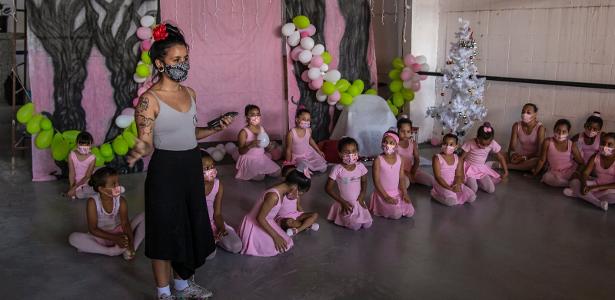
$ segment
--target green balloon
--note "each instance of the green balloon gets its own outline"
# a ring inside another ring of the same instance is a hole
[[[141,54],[141,61],[146,64],[152,64],[151,57],[150,59],[149,51],[143,51]]]
[[[329,82],[324,82],[322,88],[323,93],[326,95],[330,95],[334,93],[336,89],[335,85],[333,83]]]
[[[398,108],[403,106],[405,102],[403,97],[401,93],[399,92],[395,93],[394,93],[392,97],[392,102],[394,106],[398,107]]]
[[[64,138],[67,142],[69,146],[69,148],[72,148],[77,145],[76,144],[77,137],[81,132],[78,130],[69,130],[62,132],[62,134]]]
[[[392,69],[388,74],[389,78],[392,80],[399,80],[400,78],[401,70],[397,69]]]
[[[33,135],[39,132],[40,132],[40,124],[43,118],[43,116],[39,114],[34,116],[27,122],[26,128],[27,132]]]
[[[109,143],[105,143],[100,146],[100,152],[102,155],[102,156],[106,158],[114,156],[113,155],[113,151],[111,145],[107,144]]]
[[[361,90],[356,86],[352,85],[354,86],[349,87],[347,91],[345,91],[353,97],[357,96],[357,95],[361,94],[362,90]]]
[[[341,93],[341,97],[339,103],[345,106],[348,106],[352,104],[354,99],[352,95],[348,93]]]
[[[125,155],[128,151],[128,146],[126,142],[122,136],[118,135],[113,141],[112,143],[113,149],[116,154],[121,156]]]
[[[321,54],[322,59],[325,64],[330,64],[332,60],[332,57],[329,52],[325,51]]]
[[[347,90],[351,85],[349,81],[345,79],[340,79],[335,85],[335,86],[340,93],[346,92]]]
[[[136,123],[134,120],[130,125],[130,130],[136,138],[138,136],[138,132],[137,128]]]
[[[359,92],[363,92],[363,91],[365,87],[364,82],[362,80],[358,79],[356,80],[351,84],[354,86],[359,87],[357,88],[361,91]]]
[[[413,90],[409,89],[403,88],[401,92],[404,99],[405,100],[408,102],[412,101],[414,99],[415,95]]]
[[[34,110],[34,105],[31,101],[21,107],[17,112],[16,114],[16,118],[19,123],[24,124],[28,123],[33,116]]]
[[[298,15],[300,16],[297,16],[292,19],[293,23],[297,28],[302,29],[309,27],[310,23],[310,22],[309,18],[303,15]]]
[[[390,91],[394,93],[398,92],[402,89],[403,85],[403,82],[400,80],[393,80],[389,85],[389,87]]]
[[[393,105],[390,104],[388,105],[392,112],[394,116],[397,116],[399,114],[399,110]]]
[[[35,143],[36,147],[40,149],[45,149],[51,146],[51,143],[53,139],[54,134],[54,130],[43,130],[36,136]]]
[[[56,133],[54,136],[51,144],[52,156],[56,161],[62,161],[66,159],[70,150],[68,143],[60,133]]]
[[[105,165],[104,159],[100,151],[97,147],[95,147],[91,150],[93,155],[95,156],[96,160],[95,166],[97,167],[101,167]]]
[[[110,156],[106,157],[107,156],[103,157],[105,163],[113,161],[115,158],[115,154],[112,152]]]
[[[51,120],[50,121],[48,117],[43,117],[42,122],[41,120],[40,126],[42,130],[49,130],[53,128]]]
[[[125,129],[122,135],[128,147],[130,148],[134,147],[135,143],[136,143],[135,138],[136,138],[131,131]]]
[[[368,89],[365,93],[365,94],[372,95],[377,95],[377,91],[374,89]]]
[[[136,68],[136,75],[142,78],[147,78],[151,73],[149,65],[145,64],[139,64]]]
[[[402,70],[405,66],[403,61],[399,56],[392,61],[392,66],[396,69]]]

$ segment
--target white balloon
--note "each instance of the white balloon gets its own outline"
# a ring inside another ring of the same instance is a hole
[[[327,72],[324,77],[325,81],[331,82],[332,83],[336,83],[341,78],[341,74],[338,70],[334,69],[332,69]]]
[[[288,46],[294,47],[298,45],[300,41],[300,33],[297,31],[296,31],[291,34],[291,35],[287,37],[287,43],[290,45]]]
[[[319,55],[323,55],[321,54],[325,51],[325,47],[321,44],[316,44],[311,50],[313,54],[314,55],[318,56]]]
[[[320,68],[321,72],[327,72],[329,68],[329,65],[324,63],[323,63]]]
[[[140,23],[142,27],[150,27],[155,24],[155,19],[153,16],[147,15],[145,16],[144,16],[140,19]]]
[[[295,32],[296,28],[296,26],[291,22],[292,23],[288,23],[284,25],[283,24],[281,31],[283,36],[289,36]]]
[[[308,70],[308,74],[307,74],[309,79],[314,80],[315,80],[321,77],[321,73],[320,68],[312,68]]]
[[[116,126],[120,128],[126,128],[130,126],[130,125],[134,120],[134,115],[121,115],[117,117],[116,116],[115,122]]]
[[[213,152],[217,150],[218,149],[214,147],[210,147],[204,150],[209,154],[212,155]]]
[[[421,67],[420,71],[427,72],[425,71],[429,71],[430,66],[427,63],[423,63],[421,66]]]
[[[312,57],[312,55],[311,51],[307,50],[303,50],[299,55],[299,61],[303,63],[303,64],[307,64],[311,61]]]
[[[269,137],[265,131],[261,131],[257,136],[257,140],[259,140],[259,147],[264,148],[268,146],[270,142],[270,141]]]
[[[403,82],[403,87],[407,89],[411,89],[411,88],[413,84],[412,80],[408,80]]]
[[[215,148],[217,150],[215,150],[210,154],[214,160],[214,161],[218,162],[224,159],[225,154],[222,150]]]
[[[232,151],[238,148],[237,147],[236,144],[232,142],[229,142],[225,144],[224,147],[226,151],[226,152],[230,153],[234,152]]]
[[[425,64],[426,62],[426,57],[423,55],[419,55],[421,56],[416,56],[415,61],[417,62],[415,63],[421,64]]]
[[[312,49],[314,46],[314,40],[310,37],[304,37],[300,42],[302,48],[306,50],[312,50]]]
[[[327,99],[327,95],[323,93],[321,89],[318,89],[316,93],[316,97],[317,101],[322,102],[326,101]]]
[[[137,75],[138,74],[133,74],[133,80],[137,83],[143,83],[148,79],[146,78],[142,78]]]

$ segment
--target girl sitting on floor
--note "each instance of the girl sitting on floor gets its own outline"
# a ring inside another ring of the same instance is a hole
[[[324,157],[324,153],[319,148],[311,136],[311,130],[310,125],[311,119],[310,112],[304,108],[300,108],[296,113],[295,124],[296,122],[296,127],[290,130],[287,135],[286,140],[285,164],[296,165],[299,161],[303,161],[306,163],[310,170],[317,172],[324,172],[327,168],[327,163]]]
[[[275,218],[277,222],[286,232],[288,236],[292,236],[309,228],[313,231],[319,231],[319,224],[315,223],[318,218],[318,214],[314,212],[305,212],[300,203],[300,197],[298,196],[294,198],[292,197],[286,197],[282,202],[279,210]],[[304,161],[300,161],[297,166],[296,170],[303,173],[307,178],[311,178],[311,174],[306,163]],[[292,225],[290,226],[282,226],[282,224],[290,224]],[[296,224],[300,226],[291,226]],[[290,219],[294,221],[287,221]]]
[[[508,177],[508,170],[505,158],[500,152],[502,147],[493,139],[495,134],[493,128],[489,122],[486,122],[478,129],[476,138],[466,142],[462,147],[464,152],[461,158],[464,162],[464,166],[465,184],[469,187],[476,193],[479,188],[487,193],[491,193],[495,192],[495,184],[499,183],[502,178]],[[500,163],[504,170],[504,174],[502,176],[486,164],[487,157],[492,152],[496,154]]]
[[[576,135],[571,138],[572,142],[576,143],[585,164],[587,164],[593,155],[600,152],[599,150],[601,143],[600,141],[601,137],[601,132],[603,125],[603,121],[601,117],[599,112],[594,112],[592,116],[587,119],[584,125],[584,132]]]
[[[475,201],[476,195],[471,189],[464,184],[464,165],[463,158],[461,158],[455,153],[458,143],[458,139],[456,135],[448,134],[443,137],[441,149],[440,153],[433,156],[432,165],[435,179],[435,183],[431,191],[431,196],[437,201],[448,206],[458,205]]]
[[[515,123],[512,127],[508,151],[507,161],[509,170],[530,171],[535,167],[539,159],[541,151],[541,147],[545,138],[545,129],[541,122],[537,121],[537,115],[538,109],[536,105],[532,103],[528,103],[523,106],[522,113],[522,120]]]
[[[91,153],[91,144],[93,143],[93,139],[90,133],[84,131],[78,134],[76,141],[77,147],[75,150],[71,151],[68,157],[69,182],[70,184],[69,189],[66,193],[67,196],[72,199],[86,199],[95,194],[94,190],[87,184],[94,170],[96,161],[95,155]]]
[[[434,179],[431,175],[421,170],[419,166],[420,164],[420,157],[417,144],[411,137],[412,135],[412,121],[406,117],[402,117],[397,122],[397,130],[399,135],[400,141],[396,152],[401,156],[404,163],[404,177],[406,188],[412,183],[415,183],[431,187]]]

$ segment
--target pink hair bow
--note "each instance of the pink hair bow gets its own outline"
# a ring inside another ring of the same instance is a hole
[[[305,178],[311,179],[312,172],[307,168],[306,167],[303,171],[303,174],[307,177]]]
[[[484,132],[489,133],[491,133],[493,131],[491,127],[484,127]]]

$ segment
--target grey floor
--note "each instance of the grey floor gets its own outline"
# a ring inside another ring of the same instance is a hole
[[[561,196],[561,190],[548,188],[529,178],[514,173],[509,182],[501,184],[494,195],[481,194],[474,204],[448,208],[431,201],[428,188],[414,187],[410,193],[417,210],[414,218],[394,221],[376,218],[372,229],[356,232],[338,227],[321,218],[320,232],[303,234],[295,238],[295,247],[288,253],[272,258],[261,258],[232,255],[219,249],[217,257],[197,271],[197,282],[215,291],[215,299],[615,299],[615,243],[614,234],[615,218],[588,204]],[[67,236],[74,231],[85,231],[85,201],[71,202],[59,196],[66,182],[31,183],[28,157],[17,159],[15,171],[11,170],[6,143],[2,143],[0,190],[0,299],[153,299],[154,288],[149,261],[140,248],[135,261],[78,253],[67,244]],[[225,186],[224,213],[228,222],[236,226],[260,193],[274,181],[259,183],[241,183],[232,179],[231,166],[223,166],[220,173]],[[303,198],[304,207],[326,216],[331,202],[322,189],[327,176],[314,177],[313,188]],[[144,174],[122,176],[121,183],[126,186],[130,213],[142,211]]]

